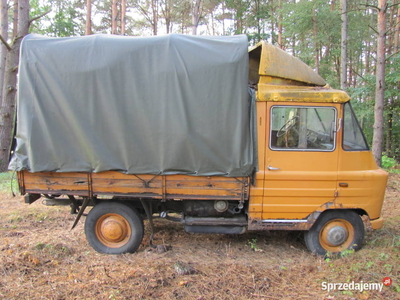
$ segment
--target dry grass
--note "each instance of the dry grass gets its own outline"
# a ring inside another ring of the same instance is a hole
[[[193,235],[184,232],[181,225],[164,220],[155,220],[156,236],[155,244],[167,244],[172,246],[168,252],[160,253],[147,247],[145,241],[137,253],[117,256],[97,254],[87,243],[83,231],[83,220],[74,230],[70,230],[74,218],[67,207],[46,207],[39,202],[30,205],[24,204],[21,196],[14,198],[7,192],[0,192],[0,298],[5,299],[197,299],[369,299],[400,299],[400,175],[391,175],[383,212],[386,222],[383,229],[376,231],[368,231],[365,244],[362,250],[339,259],[325,260],[310,254],[306,249],[300,232],[268,232],[248,233],[239,236],[219,235]],[[322,282],[350,282],[381,283],[384,277],[391,277],[393,284],[389,287],[384,286],[382,291],[322,291]],[[192,275],[178,275],[173,266],[178,261],[189,265],[196,270]]]

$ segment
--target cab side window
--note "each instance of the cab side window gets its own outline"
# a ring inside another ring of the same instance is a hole
[[[352,108],[349,102],[344,105],[344,122],[343,145],[343,149],[347,151],[356,151],[369,150],[365,137],[359,124]]]
[[[273,106],[271,110],[270,123],[271,132],[270,133],[270,147],[272,150],[317,151],[333,151],[335,148],[336,126],[336,109],[332,107],[315,107],[293,106]]]

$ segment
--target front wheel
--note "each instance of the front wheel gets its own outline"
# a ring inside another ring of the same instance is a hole
[[[108,254],[134,253],[139,247],[143,237],[144,230],[143,221],[136,210],[125,204],[117,202],[103,202],[95,206],[89,213],[85,222],[85,233],[88,241],[93,248],[98,252]]]
[[[305,242],[308,249],[313,253],[320,255],[326,255],[327,253],[338,254],[345,250],[359,250],[362,246],[365,231],[363,222],[360,217],[356,212],[348,210],[333,210],[324,212],[318,219],[311,229],[305,233]]]

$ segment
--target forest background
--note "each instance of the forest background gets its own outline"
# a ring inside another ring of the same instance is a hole
[[[281,48],[307,63],[333,87],[346,90],[354,100],[352,102],[377,162],[387,164],[394,164],[400,160],[400,102],[399,98],[400,76],[399,34],[400,30],[400,0],[234,0],[82,0],[1,0],[0,27],[1,48],[0,57],[0,98],[0,171],[6,170],[12,142],[17,84],[19,44],[27,33],[37,33],[54,37],[76,36],[99,33],[139,36],[147,36],[174,33],[200,35],[223,35],[244,34],[248,36],[250,47],[263,39]]]

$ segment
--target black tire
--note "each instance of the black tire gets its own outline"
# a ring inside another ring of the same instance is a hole
[[[358,250],[362,247],[365,231],[363,222],[360,216],[356,212],[349,210],[329,210],[321,214],[321,215],[309,231],[305,232],[305,242],[307,247],[312,253],[320,255],[335,254],[339,254],[346,250]]]
[[[91,246],[99,253],[112,254],[133,253],[138,249],[143,239],[144,229],[143,221],[136,210],[128,205],[118,202],[102,202],[93,207],[87,216],[85,223],[85,231],[86,237]]]

